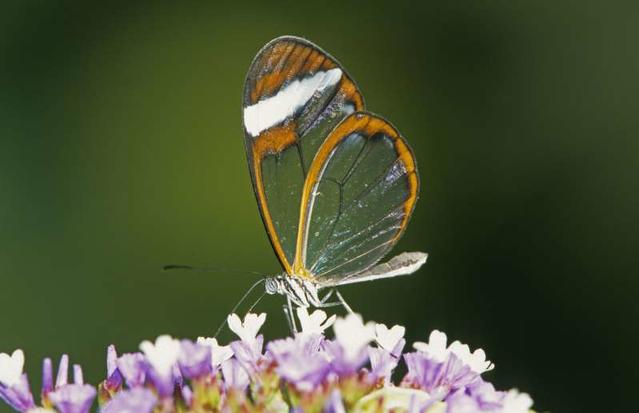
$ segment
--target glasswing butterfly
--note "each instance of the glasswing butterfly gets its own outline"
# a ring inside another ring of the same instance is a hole
[[[426,262],[427,254],[420,252],[403,253],[382,264],[378,264],[404,233],[418,198],[419,180],[414,154],[406,141],[388,121],[365,110],[364,99],[357,85],[338,61],[308,40],[291,36],[283,36],[270,41],[256,54],[246,77],[243,100],[243,121],[248,165],[261,216],[273,248],[285,273],[264,279],[266,293],[286,295],[288,306],[287,318],[294,328],[292,305],[322,307],[341,304],[350,309],[338,291],[339,302],[327,302],[336,286],[414,273]],[[317,292],[329,288],[328,294],[321,300]]]

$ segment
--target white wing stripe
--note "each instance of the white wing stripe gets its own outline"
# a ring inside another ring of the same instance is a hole
[[[244,124],[247,131],[252,137],[258,136],[262,132],[282,122],[287,118],[291,116],[308,102],[316,92],[320,92],[327,88],[335,85],[342,78],[342,70],[338,68],[334,68],[325,72],[321,71],[316,73],[310,77],[302,79],[297,79],[278,92],[275,96],[270,97],[244,108]]]

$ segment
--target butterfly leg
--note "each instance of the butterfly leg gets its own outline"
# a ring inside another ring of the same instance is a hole
[[[353,311],[347,303],[343,297],[337,290],[333,288],[320,300],[320,305],[317,306],[317,308],[327,308],[337,306],[343,306],[349,313],[353,313]],[[338,297],[339,301],[333,302],[327,302],[329,298],[333,295],[334,292]]]
[[[330,297],[331,297],[335,290],[333,289],[332,289],[319,301],[323,304],[325,304]]]
[[[340,302],[347,311],[352,314],[354,312],[350,306],[348,304],[340,293],[339,291],[335,290],[335,292]]]
[[[295,315],[293,309],[293,305],[291,299],[287,295],[287,304],[284,309],[289,325],[292,334],[293,332],[294,334],[298,332],[295,319]]]
[[[339,306],[343,306],[343,303],[339,301],[335,302],[322,303],[321,305],[320,305],[315,308],[327,308]]]
[[[282,309],[284,313],[287,324],[291,333],[294,333],[294,330],[291,318],[288,307],[285,303],[282,307]]]
[[[336,291],[335,289],[331,289],[320,301],[319,306],[318,304],[317,308],[328,308],[338,306],[344,306],[344,302],[340,300],[340,301],[327,302],[328,300]]]

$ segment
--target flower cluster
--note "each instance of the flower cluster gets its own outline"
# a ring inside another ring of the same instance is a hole
[[[471,352],[469,347],[456,341],[447,346],[447,335],[436,330],[431,333],[428,342],[414,343],[412,352],[402,353],[406,344],[404,327],[363,322],[361,316],[352,313],[343,318],[329,317],[321,309],[309,314],[306,308],[298,308],[297,313],[302,329],[291,337],[272,341],[265,346],[259,331],[267,315],[248,314],[243,320],[233,313],[228,318],[228,327],[240,338],[223,347],[213,338],[180,341],[165,335],[140,344],[139,352],[118,354],[112,345],[107,349],[107,377],[97,388],[84,383],[81,366],[73,365],[73,382],[68,381],[69,360],[67,355],[61,357],[55,379],[51,359],[43,360],[41,403],[37,406],[26,375],[23,371],[24,355],[20,349],[10,355],[0,352],[0,398],[21,413],[88,413],[97,398],[100,413],[196,412],[381,412],[385,411],[439,413],[527,413],[532,405],[531,397],[516,390],[497,391],[481,375],[494,367],[481,349]],[[392,373],[403,359],[408,371],[398,385],[393,384]],[[334,338],[328,339],[323,332],[333,327]]]

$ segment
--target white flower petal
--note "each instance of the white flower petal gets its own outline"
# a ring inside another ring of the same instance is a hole
[[[484,372],[492,370],[494,368],[494,364],[488,360],[486,360],[486,355],[483,349],[479,348],[474,351],[470,356],[468,362],[472,370],[480,374]]]
[[[260,329],[265,322],[266,318],[266,313],[262,313],[259,315],[250,313],[246,315],[244,322],[244,327],[246,331],[250,334],[252,338],[256,337]]]
[[[23,350],[17,349],[10,356],[5,353],[0,353],[0,383],[1,383],[9,387],[19,383],[23,372],[24,362],[24,355]]]
[[[322,310],[316,309],[309,317],[310,321],[314,324],[319,325],[327,318],[327,314]]]
[[[168,335],[161,335],[156,339],[155,344],[149,341],[145,341],[140,344],[140,349],[145,355],[147,360],[160,375],[165,376],[170,375],[173,367],[177,361],[179,356],[181,347],[179,341],[174,339]]]
[[[454,354],[473,370],[475,372],[480,374],[486,371],[492,370],[494,366],[491,362],[486,360],[486,355],[482,348],[476,349],[472,354],[468,345],[460,343],[459,341],[454,341],[449,347],[449,351]]]
[[[352,313],[343,318],[337,318],[333,326],[335,334],[335,338],[346,351],[346,357],[351,358],[357,356],[362,349],[371,341],[375,338],[375,325],[371,322],[364,324],[361,315]]]
[[[449,353],[446,347],[447,339],[446,334],[438,330],[433,330],[430,334],[428,343],[420,342],[415,342],[412,346],[417,350],[426,353],[437,362],[441,362],[445,360]]]
[[[327,315],[324,311],[317,309],[311,314],[309,315],[307,308],[303,307],[297,307],[297,313],[302,329],[302,333],[309,334],[323,334],[324,331],[334,323],[336,316],[334,315],[327,319]]]
[[[225,361],[229,359],[233,356],[234,352],[229,345],[225,346],[219,345],[216,339],[212,338],[198,337],[197,342],[199,344],[209,346],[211,349],[211,364],[214,369],[218,367]]]
[[[395,347],[398,343],[405,335],[405,327],[398,325],[393,326],[391,329],[388,329],[386,325],[382,324],[376,324],[375,328],[376,334],[376,340],[380,347],[390,352],[392,352]]]
[[[458,341],[453,341],[448,348],[448,351],[456,355],[460,359],[465,362],[469,359],[470,355],[471,355],[469,346],[462,343]]]
[[[243,335],[243,328],[241,320],[237,314],[233,313],[233,314],[228,315],[227,320],[228,325],[231,331],[235,333],[236,335],[241,336],[242,333]]]
[[[253,343],[259,331],[266,319],[266,313],[262,313],[258,315],[253,313],[250,313],[245,316],[243,323],[236,314],[230,314],[227,318],[227,322],[231,330],[243,341],[247,343]]]
[[[458,341],[454,341],[450,346],[446,347],[447,338],[445,334],[437,330],[433,330],[430,335],[428,343],[420,342],[414,343],[413,347],[418,351],[426,353],[435,360],[439,362],[443,361],[452,353],[475,372],[480,374],[493,369],[495,365],[486,359],[486,354],[482,349],[478,349],[471,353],[469,346]]]
[[[429,336],[429,343],[432,350],[438,352],[442,352],[446,350],[447,337],[445,333],[437,330],[433,330]]]
[[[515,389],[511,389],[505,396],[502,402],[502,406],[501,413],[528,413],[533,404],[533,399],[526,393],[520,393]]]
[[[322,330],[325,330],[330,327],[334,324],[337,318],[337,316],[335,315],[333,315],[327,319],[321,326]]]

